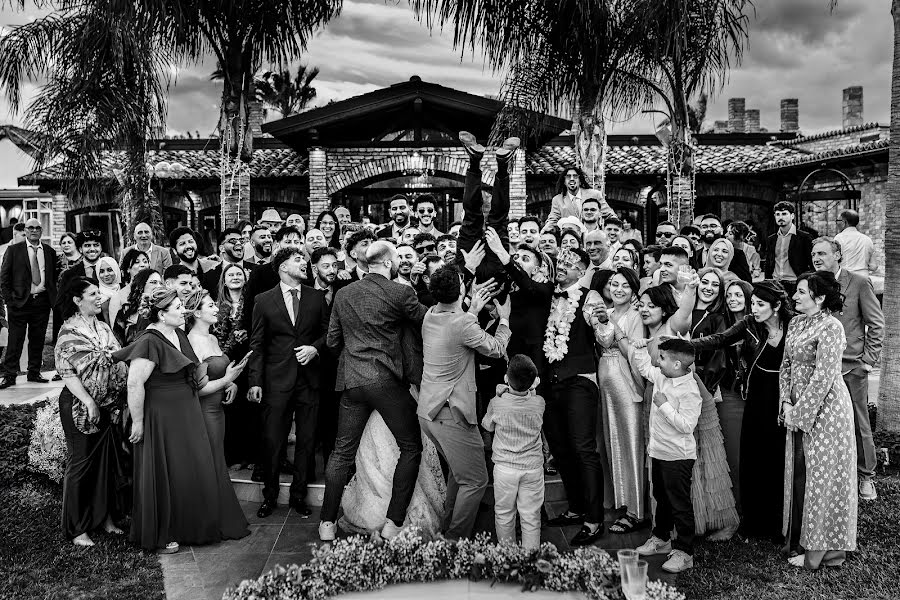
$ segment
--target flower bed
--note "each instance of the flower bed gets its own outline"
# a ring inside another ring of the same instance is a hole
[[[396,584],[465,578],[519,584],[524,591],[546,590],[560,592],[580,592],[595,600],[619,600],[622,596],[618,565],[605,550],[594,547],[580,548],[571,553],[560,553],[553,544],[546,542],[537,550],[527,550],[515,545],[491,543],[488,534],[479,534],[475,539],[452,542],[441,537],[429,538],[418,527],[405,528],[394,540],[386,541],[375,534],[370,538],[354,536],[320,546],[313,551],[314,559],[303,565],[279,566],[255,580],[246,580],[223,596],[224,600],[310,599],[321,600],[346,593],[377,590]],[[661,582],[650,582],[647,591],[646,600],[683,600],[684,596],[673,587]]]
[[[59,484],[62,480],[67,454],[65,439],[60,420],[57,398],[49,398],[35,403],[10,406],[0,406],[0,483],[9,484],[19,480],[29,472],[47,475],[53,481]]]

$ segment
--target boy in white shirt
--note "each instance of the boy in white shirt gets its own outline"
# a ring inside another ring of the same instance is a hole
[[[517,354],[511,358],[505,378],[506,384],[497,386],[497,396],[490,401],[481,425],[488,431],[494,432],[492,448],[494,468],[495,524],[498,542],[516,543],[515,524],[517,511],[520,518],[523,548],[536,549],[540,546],[541,522],[541,511],[544,501],[544,462],[541,434],[546,401],[534,392],[539,382],[535,364],[527,355]]]
[[[641,555],[668,554],[668,558],[662,567],[666,572],[677,573],[693,567],[693,544],[695,525],[691,495],[692,473],[697,454],[694,432],[701,412],[702,400],[694,375],[690,368],[695,358],[695,352],[689,341],[679,338],[669,338],[659,343],[659,366],[655,368],[645,347],[629,351],[629,356],[641,374],[655,385],[650,417],[650,436],[648,451],[651,461],[651,479],[656,508],[652,537],[636,550]],[[617,331],[617,340],[627,349],[631,343]],[[671,532],[674,526],[677,538],[671,541]]]

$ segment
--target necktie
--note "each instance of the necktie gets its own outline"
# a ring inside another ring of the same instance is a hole
[[[85,276],[88,278],[93,279],[94,277],[94,267],[92,266],[86,266],[85,269]]]
[[[39,287],[41,280],[41,275],[37,255],[38,248],[29,245],[30,255],[30,263],[32,284]]]
[[[299,289],[293,288],[290,290],[292,298],[293,322],[296,324],[299,314],[300,304],[299,293]]]

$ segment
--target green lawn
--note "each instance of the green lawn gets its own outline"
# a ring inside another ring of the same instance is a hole
[[[755,541],[744,543],[734,540],[725,544],[702,543],[695,556],[695,568],[678,577],[675,585],[691,599],[767,600],[900,599],[900,478],[895,471],[891,476],[880,476],[877,481],[879,499],[874,503],[860,502],[858,548],[841,569],[826,569],[815,573],[789,566],[773,544]]]

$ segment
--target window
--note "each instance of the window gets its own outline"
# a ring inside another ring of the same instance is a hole
[[[33,218],[40,220],[42,228],[42,236],[41,241],[50,245],[52,237],[52,217],[53,213],[52,204],[52,199],[38,199],[23,199],[24,215],[25,220]]]

